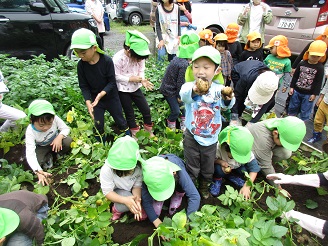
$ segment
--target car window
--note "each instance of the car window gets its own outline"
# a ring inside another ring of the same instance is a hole
[[[30,2],[35,2],[35,1],[17,0],[0,0],[0,11],[13,12],[27,12],[31,11],[29,5]]]
[[[233,3],[240,4],[244,4],[249,3],[249,0],[193,0],[190,2],[195,3],[224,3],[235,4]]]
[[[297,7],[307,7],[311,8],[316,7],[320,7],[325,4],[326,1],[320,0],[306,0],[308,1],[301,0],[297,1],[293,0],[265,0],[265,2],[269,5],[273,7],[275,6],[279,7],[286,7],[289,5],[293,5]]]

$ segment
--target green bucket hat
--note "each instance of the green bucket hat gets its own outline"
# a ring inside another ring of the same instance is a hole
[[[249,162],[251,157],[251,152],[254,140],[254,139],[251,133],[247,128],[240,126],[228,126],[222,130],[219,135],[219,142],[221,146],[224,142],[228,144],[230,148],[232,156],[236,161],[242,164]]]
[[[141,159],[139,151],[139,147],[138,143],[131,137],[129,136],[125,136],[117,139],[110,148],[106,162],[111,168],[118,170],[130,170],[135,168],[137,163],[137,161]]]
[[[104,54],[105,52],[99,48],[96,38],[96,36],[91,30],[84,28],[80,28],[73,33],[71,40],[71,44],[70,48],[73,49],[84,49],[82,50],[88,49],[93,46],[95,46],[97,47],[96,51],[101,54]]]
[[[53,107],[51,103],[45,100],[39,99],[37,100],[35,100],[29,105],[28,110],[28,117],[30,117],[30,115],[39,116],[43,114],[48,113],[54,115],[55,115],[55,112]]]
[[[180,42],[177,53],[177,57],[191,59],[194,53],[199,47],[199,40],[200,40],[199,36],[195,33],[187,33],[183,35],[182,35],[180,39]]]
[[[150,42],[146,36],[140,32],[136,30],[128,30],[130,31],[126,31],[126,35],[125,44],[137,54],[141,56],[146,56],[151,54],[151,53],[148,46]]]
[[[270,130],[278,129],[279,137],[282,146],[288,150],[295,151],[298,149],[306,133],[306,127],[304,122],[300,119],[294,116],[289,116],[285,118],[278,118],[270,119],[265,122],[266,127]]]
[[[221,61],[221,56],[219,51],[213,47],[211,46],[204,46],[202,47],[201,47],[195,51],[192,57],[192,60],[193,62],[199,58],[204,57],[206,57],[212,60],[215,64],[220,65]]]
[[[20,220],[18,214],[11,210],[6,208],[0,208],[0,238],[1,240],[4,236],[5,237],[14,231],[15,231],[19,224]]]
[[[181,168],[175,164],[161,157],[156,156],[149,159],[142,163],[143,175],[143,179],[148,188],[149,192],[154,199],[158,201],[162,201],[166,200],[171,197],[174,191],[175,187],[175,181],[173,172],[181,170]]]

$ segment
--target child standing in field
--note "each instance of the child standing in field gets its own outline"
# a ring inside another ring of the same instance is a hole
[[[291,82],[289,94],[291,97],[289,104],[288,111],[288,115],[296,116],[300,113],[300,118],[304,121],[309,120],[315,98],[320,92],[323,78],[324,74],[324,65],[320,62],[325,59],[325,55],[327,47],[326,43],[321,40],[317,40],[312,42],[308,50],[303,57],[303,61],[299,63],[296,69]]]
[[[53,154],[66,154],[70,149],[70,145],[72,141],[71,137],[68,136],[70,129],[55,113],[53,106],[47,100],[35,100],[29,105],[28,112],[28,116],[30,119],[31,124],[27,127],[26,134],[26,157],[29,165],[33,172],[37,175],[39,182],[43,185],[48,184],[47,176],[48,177],[52,175],[49,173],[42,170],[44,169],[50,169],[53,165]]]
[[[215,44],[215,41],[213,39],[213,32],[209,29],[204,29],[198,33],[200,39],[199,44],[200,47],[205,46],[213,46],[214,48]]]
[[[129,128],[125,119],[123,116],[122,107],[119,97],[116,82],[114,65],[112,59],[103,53],[105,52],[99,48],[96,39],[96,35],[91,31],[82,27],[73,33],[71,43],[71,48],[80,59],[78,62],[77,69],[79,84],[83,96],[90,115],[94,121],[97,132],[96,137],[97,141],[106,141],[106,135],[104,131],[104,117],[105,111],[108,111],[111,115],[121,131],[130,134]]]
[[[151,137],[154,137],[152,128],[154,127],[151,118],[150,109],[145,97],[140,89],[143,85],[146,90],[153,90],[153,85],[149,80],[145,78],[145,60],[151,54],[148,47],[149,41],[143,34],[135,30],[133,31],[126,31],[126,39],[123,46],[125,48],[118,52],[113,56],[114,68],[115,66],[116,81],[120,99],[130,131],[133,137],[136,137],[136,133],[141,129],[137,124],[133,107],[133,103],[135,104],[142,114],[144,122],[144,129],[149,132]]]
[[[215,44],[216,42],[216,46],[215,48],[220,52],[221,58],[221,64],[220,66],[222,70],[222,74],[224,79],[224,85],[226,85],[226,82],[231,80],[231,73],[233,65],[233,62],[231,54],[228,49],[228,39],[227,35],[223,33],[218,33],[214,38]]]
[[[191,30],[197,30],[197,27],[193,25],[192,24],[192,16],[191,11],[192,11],[190,2],[188,1],[190,0],[177,0],[178,6],[179,4],[180,13],[180,17],[181,35],[182,35],[188,31]]]
[[[11,127],[15,127],[15,121],[26,117],[26,114],[22,111],[4,104],[2,102],[4,94],[9,92],[9,90],[6,85],[4,77],[1,71],[0,72],[0,119],[5,119],[5,121],[0,127],[0,132],[4,132],[8,131]]]
[[[314,122],[314,127],[313,136],[308,141],[308,143],[314,143],[320,141],[322,137],[322,133],[324,126],[324,124],[326,124],[326,128],[328,128],[328,84],[327,81],[324,87],[321,92],[316,104],[318,107],[318,109],[315,115]]]
[[[247,40],[248,40],[240,57],[239,63],[240,62],[248,60],[254,60],[263,61],[263,51],[261,38],[261,34],[255,31],[250,33],[247,36]]]
[[[140,159],[139,148],[138,144],[131,136],[125,136],[117,139],[113,144],[108,153],[108,156],[100,172],[100,180],[102,192],[109,201],[113,202],[112,211],[113,216],[111,220],[117,220],[121,217],[122,213],[130,211],[134,214],[136,220],[142,219],[141,206],[142,171],[140,166],[137,164]]]
[[[183,104],[180,98],[179,94],[181,87],[185,82],[185,73],[193,54],[199,47],[199,36],[194,33],[188,33],[181,36],[179,48],[177,52],[177,56],[171,61],[167,68],[161,83],[160,91],[163,95],[165,99],[168,103],[170,108],[170,114],[167,119],[167,126],[172,129],[176,129],[176,123],[181,111],[180,124],[180,129],[183,130],[185,129],[185,113],[183,108]]]
[[[186,69],[192,70],[193,77],[195,82],[186,83],[181,87],[180,94],[182,100],[185,104],[186,112],[186,127],[185,136],[183,144],[184,148],[184,154],[186,162],[186,168],[194,182],[199,178],[199,189],[201,196],[206,200],[209,196],[208,185],[211,183],[214,171],[214,166],[208,163],[214,163],[218,135],[221,129],[222,121],[220,112],[221,108],[231,108],[234,103],[234,97],[232,93],[228,95],[225,92],[225,88],[222,84],[212,83],[213,77],[220,73],[220,65],[221,61],[220,52],[214,48],[209,46],[205,46],[196,50],[192,58],[192,65]]]
[[[236,23],[229,23],[227,27],[225,33],[227,35],[228,39],[228,48],[233,60],[233,63],[234,65],[238,63],[242,52],[242,47],[239,41],[237,40],[239,31],[239,25]]]
[[[251,198],[250,188],[240,176],[244,176],[245,171],[249,174],[251,182],[254,182],[260,169],[257,161],[251,150],[253,145],[254,139],[251,133],[247,128],[240,126],[228,126],[221,131],[219,135],[219,143],[216,156],[214,178],[213,182],[210,186],[210,192],[215,198],[219,195],[221,186],[223,182],[223,178],[227,179],[239,187],[242,187],[240,193],[247,199]]]

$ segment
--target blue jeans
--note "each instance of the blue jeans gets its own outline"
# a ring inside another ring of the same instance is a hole
[[[182,103],[184,102],[179,103],[178,101],[178,97],[175,96],[171,97],[166,97],[166,96],[164,97],[167,102],[168,102],[170,109],[170,115],[168,116],[168,120],[171,122],[176,122],[180,114],[180,110],[183,117],[185,116],[185,112],[184,108],[180,109],[184,104]]]
[[[164,62],[166,54],[166,49],[164,45],[162,48],[158,50],[158,57],[157,59],[159,63],[160,63]],[[177,54],[168,54],[168,61],[170,62],[176,55]]]
[[[25,234],[21,232],[13,232],[8,239],[8,240],[5,241],[4,245],[7,246],[32,246],[33,244],[33,240]],[[45,204],[44,206],[39,209],[36,215],[40,220],[41,221],[46,218],[48,217],[48,215],[47,213],[49,209],[48,204]]]
[[[290,99],[288,111],[288,115],[295,116],[299,115],[300,113],[300,117],[298,117],[304,121],[309,120],[314,102],[310,102],[309,99],[311,95],[304,94],[297,92],[294,88],[294,92]]]

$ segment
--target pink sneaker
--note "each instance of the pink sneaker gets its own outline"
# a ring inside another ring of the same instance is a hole
[[[161,213],[164,202],[165,201],[158,201],[154,200],[153,205],[154,210],[157,215],[159,216]]]
[[[177,208],[179,208],[182,202],[182,199],[185,194],[186,193],[181,193],[176,191],[172,197],[171,198],[169,210],[169,214],[172,215],[175,213]]]
[[[115,207],[115,205],[113,205],[112,208],[112,221],[113,221],[117,220],[121,217],[122,213],[117,211]]]

